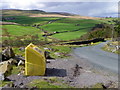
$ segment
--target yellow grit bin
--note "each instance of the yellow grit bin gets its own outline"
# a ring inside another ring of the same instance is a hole
[[[46,65],[46,60],[44,56],[44,52],[43,52],[36,46],[31,43],[31,44],[28,45],[25,49],[25,75],[33,76],[37,75],[35,76],[42,75],[40,76],[45,75]]]

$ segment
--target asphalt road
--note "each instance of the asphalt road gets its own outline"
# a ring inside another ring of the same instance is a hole
[[[103,51],[101,48],[102,47],[108,42],[104,42],[97,45],[93,46],[82,47],[74,49],[74,54],[78,57],[87,59],[89,61],[97,66],[99,66],[105,69],[118,73],[118,55],[110,52]]]

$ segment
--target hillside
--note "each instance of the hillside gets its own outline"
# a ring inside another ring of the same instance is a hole
[[[44,48],[40,45],[46,45],[46,43],[53,44],[59,44],[63,42],[67,42],[79,40],[80,37],[88,32],[92,31],[91,30],[95,25],[100,23],[104,21],[97,18],[81,16],[71,14],[67,13],[47,12],[40,10],[3,10],[3,14],[2,21],[4,21],[0,24],[3,24],[1,28],[2,32],[2,40],[3,46],[10,46],[15,47],[16,53],[20,52],[18,50],[19,47],[26,46],[30,43],[32,43],[41,46],[41,48]],[[70,53],[69,47],[67,48],[63,46],[56,46],[58,51],[62,53],[63,52],[64,52],[66,56],[68,49]],[[54,55],[54,51],[51,51],[51,56],[56,57],[56,55]],[[64,56],[64,54],[62,54],[60,55]],[[49,45],[46,47],[50,47]],[[52,47],[50,48],[54,48],[56,47]],[[108,21],[103,20],[106,22]],[[31,15],[36,15],[34,16]],[[43,15],[41,16],[38,15]]]
[[[37,17],[60,17],[73,18],[77,18],[90,19],[97,19],[99,18],[85,16],[81,16],[69,13],[63,12],[48,12],[41,10],[26,10],[12,9],[2,9],[4,10],[0,10],[1,13],[2,11],[1,15],[4,16],[24,16]]]
[[[8,16],[13,15],[24,15],[28,16],[34,14],[55,14],[68,16],[72,16],[73,14],[62,12],[46,12],[42,10],[27,10],[13,9],[2,9],[4,10],[0,10],[0,13],[1,11],[3,16],[7,16],[8,14]]]
[[[106,23],[108,24],[114,19],[102,18],[89,17],[83,16],[75,15],[63,12],[47,12],[40,10],[17,10],[12,9],[14,10],[2,10],[3,17],[2,18],[3,23],[3,32],[5,31],[4,30],[8,30],[6,31],[10,34],[11,38],[16,36],[13,34],[13,30],[16,33],[20,34],[18,37],[22,39],[26,38],[24,37],[26,35],[31,38],[32,38],[32,36],[36,35],[40,36],[38,38],[38,40],[44,41],[46,39],[44,39],[45,37],[43,36],[47,36],[47,38],[48,42],[65,41],[75,40],[79,40],[81,36],[85,35],[85,33],[88,37],[90,35],[86,33],[92,32],[91,31],[91,29],[97,25],[101,23]],[[36,31],[30,36],[26,34],[30,32],[27,29],[35,31],[33,30],[39,30],[39,33]],[[6,38],[7,36],[4,35],[6,33],[3,33],[3,42]],[[24,36],[23,37],[20,33],[18,32],[23,32],[24,34]],[[15,24],[13,25],[8,25],[10,24]],[[41,32],[41,35],[38,34],[40,34]],[[29,28],[28,27],[29,25]],[[20,28],[17,28],[18,27]],[[34,41],[33,42],[34,44]]]
[[[95,28],[93,27],[100,28],[95,25],[98,25],[102,23],[105,23],[109,25],[109,24],[113,22],[111,21],[115,19],[113,18],[100,18],[90,17],[75,15],[69,13],[61,12],[47,12],[40,10],[23,10],[11,9],[9,10],[5,9],[7,10],[2,10],[3,14],[2,19],[5,29],[7,29],[8,31],[9,32],[9,27],[6,28],[6,23],[8,26],[12,26],[7,24],[16,24],[22,26],[19,28],[28,26],[32,28],[33,27],[39,29],[42,33],[43,37],[45,35],[47,35],[49,40],[50,39],[53,41],[62,41],[75,40],[79,40],[82,35],[82,37],[83,41],[87,35],[88,39],[93,39],[91,38],[89,38],[89,32],[93,33],[92,29]],[[96,35],[92,38],[98,37]],[[94,32],[98,32],[99,33],[98,31],[94,30]],[[12,28],[10,27],[11,29],[10,31],[12,32]],[[12,25],[15,27],[16,27],[16,25]],[[87,34],[86,35],[86,36],[83,35]],[[18,29],[21,30],[23,29]],[[21,31],[24,32],[26,31]],[[43,33],[46,32],[48,33]]]
[[[120,28],[120,21],[118,20],[116,19],[118,18],[113,18],[115,19],[111,20],[111,24],[107,23],[96,24],[91,30],[92,31],[87,33],[83,35],[82,35],[80,39],[84,40],[88,39],[87,40],[89,39],[98,38],[111,38],[118,41],[118,39],[116,38],[120,37],[120,30],[119,32]]]
[[[41,13],[42,14],[47,13],[45,11],[39,10],[26,10],[12,9],[3,9],[5,10],[0,10],[1,11],[3,16],[7,16],[16,15],[24,15],[37,14]]]

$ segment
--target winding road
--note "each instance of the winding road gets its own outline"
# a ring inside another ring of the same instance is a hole
[[[74,54],[78,57],[87,59],[87,60],[96,65],[108,70],[118,73],[118,55],[114,53],[108,52],[102,50],[101,47],[102,47],[108,42],[104,42],[97,45],[93,46],[82,47],[74,49]]]

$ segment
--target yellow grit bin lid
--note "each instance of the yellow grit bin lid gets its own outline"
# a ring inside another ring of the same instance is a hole
[[[46,60],[44,56],[44,52],[41,50],[36,46],[31,43],[25,48],[25,75],[34,76],[45,75],[46,65]]]

